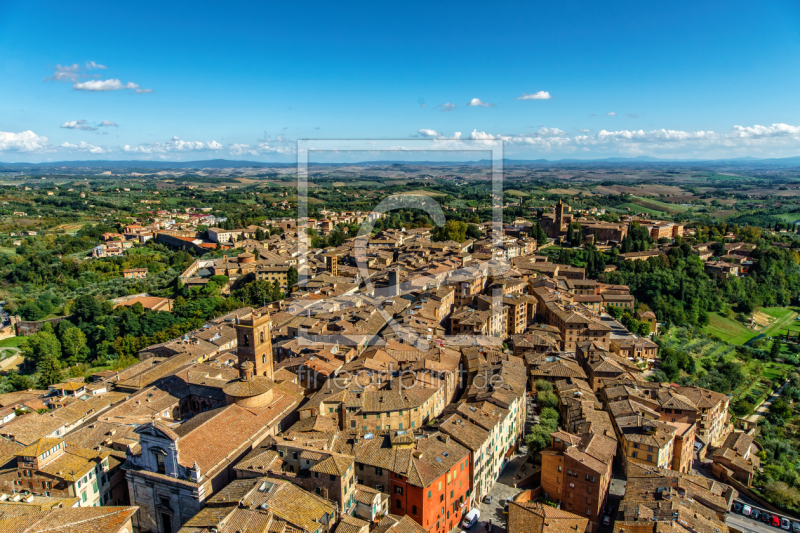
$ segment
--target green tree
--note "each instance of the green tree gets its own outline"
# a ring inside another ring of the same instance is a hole
[[[39,375],[38,386],[43,389],[47,389],[52,384],[61,382],[63,379],[63,373],[61,363],[56,357],[47,354],[39,363],[37,367],[37,371]]]
[[[552,408],[556,408],[558,404],[558,397],[552,392],[538,392],[537,395],[537,401],[541,408],[545,408],[549,407]]]
[[[797,488],[789,486],[789,485],[781,481],[771,481],[765,485],[765,492],[768,498],[774,503],[783,508],[790,507],[796,507],[800,501],[800,492]]]
[[[781,343],[779,339],[775,338],[771,344],[770,353],[770,357],[773,361],[779,357],[781,349]]]
[[[69,365],[85,361],[89,353],[85,335],[78,327],[73,327],[66,330],[61,337],[61,344],[63,357]]]
[[[41,362],[48,358],[54,358],[57,362],[61,356],[61,345],[58,339],[54,333],[45,331],[41,331],[28,337],[22,347],[22,351],[26,364],[30,366],[38,369]]]
[[[294,266],[290,266],[290,267],[287,273],[287,285],[290,290],[298,283],[298,272]]]
[[[444,226],[434,228],[432,233],[431,240],[436,242],[447,241],[454,241],[462,243],[466,240],[467,228],[468,224],[464,222],[452,220],[447,220]]]

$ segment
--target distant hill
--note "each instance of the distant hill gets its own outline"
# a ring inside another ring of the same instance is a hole
[[[38,170],[64,168],[114,169],[137,170],[246,168],[279,168],[294,167],[297,163],[262,162],[219,159],[182,162],[175,161],[101,160],[61,161],[41,163],[0,163],[0,169],[13,170]],[[800,166],[800,156],[781,158],[772,158],[762,159],[751,157],[711,160],[660,159],[648,156],[640,156],[635,158],[615,157],[596,159],[562,159],[556,160],[540,159],[528,160],[504,159],[503,164],[512,166],[527,165],[555,165],[662,164],[736,165]],[[309,163],[314,167],[334,167],[351,166],[355,167],[398,166],[488,166],[492,164],[491,160],[483,159],[475,161],[402,161],[392,160],[338,163]]]

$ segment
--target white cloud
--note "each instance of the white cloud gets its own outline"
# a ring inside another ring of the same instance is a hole
[[[260,142],[258,145],[258,151],[263,154],[264,153],[289,154],[295,153],[294,147],[290,146],[282,146],[280,145],[276,146],[270,141],[266,142]]]
[[[478,98],[473,98],[465,105],[475,107],[475,106],[486,107],[496,107],[495,104],[490,103],[486,103],[482,101]]]
[[[101,154],[109,152],[109,150],[82,141],[76,144],[65,142],[60,145],[61,147],[74,152],[81,152],[95,154]]]
[[[119,126],[116,122],[103,120],[98,126],[99,127],[119,127]]]
[[[629,156],[648,155],[674,158],[701,159],[735,157],[750,155],[761,157],[781,157],[796,156],[800,151],[800,126],[774,124],[770,126],[734,126],[728,134],[702,130],[690,131],[661,129],[651,130],[601,130],[594,134],[589,129],[579,130],[579,134],[571,135],[557,128],[542,127],[530,134],[494,134],[476,129],[467,137],[471,140],[504,141],[507,153],[580,154],[584,157],[616,155]],[[459,141],[460,135],[456,134],[454,139],[437,138],[436,142],[453,149],[463,146]]]
[[[441,135],[442,134],[437,131],[432,129],[420,129],[419,128],[418,133],[424,137],[440,137]]]
[[[518,100],[545,100],[553,98],[548,91],[537,91],[539,92],[529,94],[524,92],[522,97],[518,97]]]
[[[614,112],[609,112],[608,111],[607,116],[616,116],[616,113]]]
[[[454,132],[453,139],[455,139],[457,140],[461,138],[462,133],[460,132]]]
[[[769,126],[763,126],[757,125],[750,127],[734,126],[734,131],[733,136],[744,139],[749,139],[775,137],[788,137],[800,135],[800,127],[780,123]]]
[[[175,135],[173,138],[163,143],[159,142],[143,144],[136,146],[124,145],[120,148],[124,152],[132,153],[155,154],[159,154],[179,152],[204,151],[212,150],[213,151],[221,150],[223,145],[213,140],[208,142],[196,141],[184,141]]]
[[[250,145],[246,144],[232,144],[228,149],[230,154],[238,156],[245,155],[245,154],[252,155],[260,155],[256,149],[251,149]]]
[[[73,84],[73,88],[76,90],[91,91],[97,91],[101,92],[119,90],[131,89],[138,90],[140,86],[132,82],[124,84],[118,79],[109,79],[107,80],[90,80],[85,82],[81,82]]]
[[[48,142],[48,138],[36,135],[33,131],[28,130],[18,133],[4,132],[0,132],[0,152],[42,152],[51,150]]]
[[[93,131],[98,129],[88,124],[86,120],[78,120],[76,121],[69,121],[64,123],[59,127],[67,129],[75,129],[89,131]]]
[[[543,126],[538,129],[536,133],[543,136],[551,136],[562,135],[566,134],[566,132],[557,128],[548,128]]]
[[[84,73],[88,70],[101,69],[107,69],[106,66],[98,64],[92,60],[82,65],[75,63],[71,65],[56,65],[54,73],[52,77],[46,78],[46,81],[67,81],[76,82],[78,79],[90,77]]]
[[[478,132],[476,128],[469,136],[469,140],[494,140],[496,137],[492,135],[485,132]]]
[[[107,66],[99,64],[94,61],[89,61],[82,65],[76,63],[69,65],[56,65],[53,76],[44,79],[49,81],[72,82],[73,89],[82,91],[101,92],[120,90],[132,90],[138,93],[152,93],[153,89],[143,89],[138,84],[131,82],[123,83],[118,78],[104,79],[86,79],[89,78],[101,78],[100,74],[88,74],[87,72],[93,70],[106,70]]]
[[[450,103],[447,103],[436,106],[436,107],[441,109],[444,112],[451,111],[457,107],[455,104]]]

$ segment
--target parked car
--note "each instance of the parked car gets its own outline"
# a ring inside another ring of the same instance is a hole
[[[749,516],[754,519],[757,520],[758,520],[761,515],[761,511],[759,509],[753,508]]]
[[[462,522],[462,528],[468,529],[475,525],[480,517],[480,509],[473,509],[465,516]]]
[[[796,522],[792,522],[792,532],[795,533],[800,533],[800,523]]]
[[[781,521],[779,517],[775,515],[772,516],[771,525],[774,527],[781,527]]]
[[[610,515],[605,515],[602,521],[602,525],[605,526],[609,526],[611,521],[611,519]]]
[[[785,530],[789,531],[790,529],[790,522],[787,518],[781,517],[780,520],[780,527]]]
[[[771,516],[768,512],[761,511],[760,514],[760,520],[764,523],[769,524],[771,520]]]
[[[746,516],[751,516],[752,508],[748,505],[744,505],[742,510],[742,514]]]
[[[484,503],[491,504],[493,500],[493,497],[490,495],[486,495],[484,499]]]
[[[736,513],[741,513],[742,511],[743,506],[742,504],[738,502],[734,502],[733,505],[733,511]]]

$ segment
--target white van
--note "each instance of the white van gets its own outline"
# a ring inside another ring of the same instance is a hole
[[[752,510],[751,506],[747,505],[745,505],[742,510],[742,514],[745,516],[750,516],[752,511]]]
[[[477,508],[470,511],[464,518],[462,522],[462,527],[467,529],[472,527],[476,523],[480,517],[480,512]]]

